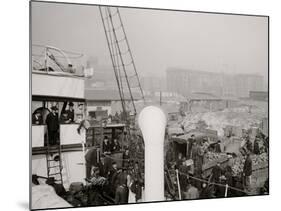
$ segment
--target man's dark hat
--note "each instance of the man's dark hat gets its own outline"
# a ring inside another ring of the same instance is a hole
[[[53,106],[52,105],[51,110],[57,110],[59,109],[55,106]]]
[[[71,102],[70,101],[69,106],[74,106],[73,102]]]

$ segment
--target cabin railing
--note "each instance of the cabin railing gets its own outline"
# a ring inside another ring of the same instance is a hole
[[[62,124],[61,123],[59,132],[60,134],[60,144],[63,145],[67,145],[80,144],[85,143],[86,139],[86,136],[85,131],[81,131],[80,134],[77,131],[78,126],[79,128],[79,124],[74,123],[72,124]],[[39,147],[44,147],[45,143],[47,143],[46,137],[47,131],[47,126],[45,125],[32,125],[32,148]]]

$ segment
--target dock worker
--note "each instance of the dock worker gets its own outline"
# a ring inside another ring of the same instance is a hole
[[[219,183],[220,185],[220,179],[222,175],[222,172],[221,163],[218,161],[214,167],[213,166],[210,178],[210,181],[215,183]],[[218,196],[219,194],[220,189],[219,186],[214,186],[214,192],[215,196]]]
[[[193,133],[190,138],[188,140],[188,147],[187,158],[190,159],[191,157],[193,144],[195,141],[195,136]]]
[[[251,187],[251,183],[252,167],[252,161],[249,150],[246,155],[246,158],[243,169],[243,175],[245,179],[245,187],[246,191],[250,191]]]
[[[254,143],[253,151],[255,155],[256,154],[259,155],[260,153],[260,148],[259,144],[260,140],[259,137],[256,136]]]
[[[201,141],[200,145],[196,142],[194,142],[192,148],[191,154],[191,158],[194,162],[194,172],[195,176],[200,177],[202,173],[203,162],[204,156],[204,151],[203,146]]]
[[[47,115],[46,121],[48,133],[48,142],[50,145],[54,145],[58,144],[59,134],[59,122],[58,113],[58,108],[56,106],[52,106],[51,108],[51,112]]]
[[[69,108],[70,109],[66,110],[67,116],[68,121],[69,119],[69,123],[70,123],[74,122],[74,114],[75,116],[74,112],[74,108],[73,108],[74,106],[73,102],[70,102],[69,104]]]

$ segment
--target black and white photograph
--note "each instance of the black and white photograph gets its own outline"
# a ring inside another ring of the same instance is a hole
[[[168,9],[34,1],[30,1],[30,136],[30,206],[32,210],[101,206],[155,202],[224,198],[269,195],[269,16],[259,15],[176,10]]]

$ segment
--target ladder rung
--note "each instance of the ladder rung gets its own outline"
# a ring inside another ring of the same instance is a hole
[[[114,12],[116,13],[110,14],[111,16],[112,17],[116,15],[117,13],[118,15],[118,11]],[[103,17],[104,20],[109,18],[109,14],[108,16]]]
[[[57,165],[48,167],[49,168],[53,168],[60,167],[60,165]]]
[[[120,43],[126,41],[126,37],[122,37],[124,38],[117,40],[113,40],[115,41],[108,43],[111,45],[109,46],[117,45],[115,44]]]
[[[127,54],[129,52],[128,48],[126,51],[123,51],[119,53],[119,52],[116,54],[113,53],[112,56],[114,56],[114,57]]]
[[[49,174],[49,176],[61,174],[60,172],[56,173]]]
[[[121,23],[119,26],[115,27],[111,28],[113,27],[109,27],[109,29],[106,29],[107,34],[108,33],[112,33],[110,32],[116,31],[122,28],[122,27]]]
[[[51,159],[53,160],[46,160],[49,162],[53,162],[51,161],[55,162],[59,162],[59,159],[58,161]]]

